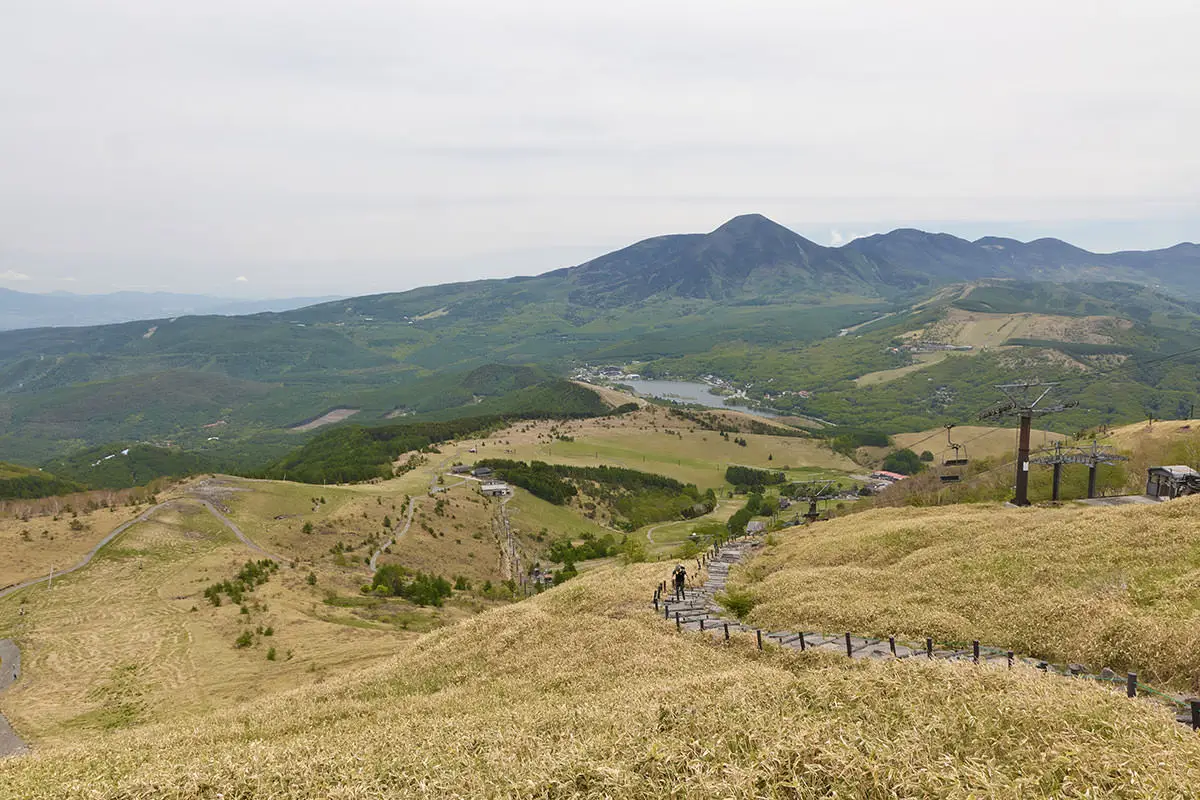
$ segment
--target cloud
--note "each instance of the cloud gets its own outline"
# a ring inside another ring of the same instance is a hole
[[[0,273],[0,280],[7,281],[27,281],[31,279],[29,275],[19,272],[10,269],[4,272]]]
[[[835,247],[839,247],[862,237],[863,234],[852,233],[850,234],[845,234],[834,228],[830,233],[830,246]]]
[[[238,276],[235,280],[235,282],[249,282],[249,279],[245,276]]]

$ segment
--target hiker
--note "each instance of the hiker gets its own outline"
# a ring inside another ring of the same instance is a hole
[[[683,599],[685,583],[687,574],[686,570],[682,564],[677,564],[673,574],[676,597],[678,601]]]

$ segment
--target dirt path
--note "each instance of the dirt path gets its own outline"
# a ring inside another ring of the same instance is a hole
[[[406,520],[402,530],[392,536],[390,540],[381,545],[372,555],[369,562],[369,569],[373,574],[377,567],[377,560],[387,547],[394,545],[397,541],[407,533],[412,523],[415,511],[416,503],[416,498],[410,498],[409,500]]]

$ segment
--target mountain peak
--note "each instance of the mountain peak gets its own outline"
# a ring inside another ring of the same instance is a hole
[[[762,215],[757,213],[750,213],[733,217],[712,232],[714,234],[725,233],[740,236],[760,234],[765,231],[785,231],[790,234],[795,235],[792,231]]]

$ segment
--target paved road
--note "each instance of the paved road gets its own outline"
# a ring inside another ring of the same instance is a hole
[[[20,673],[20,652],[15,643],[8,639],[0,641],[0,693],[16,680]],[[0,758],[11,755],[17,755],[28,751],[24,742],[18,737],[2,714],[0,714]]]

